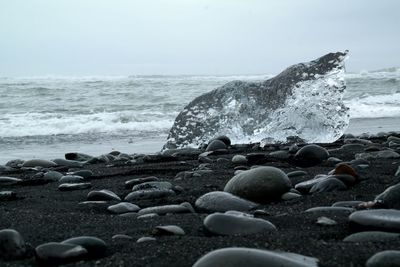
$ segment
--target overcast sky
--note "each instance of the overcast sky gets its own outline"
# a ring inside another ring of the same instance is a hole
[[[400,65],[400,1],[394,0],[184,0],[0,0],[0,76],[55,75],[123,75],[146,74],[275,74],[291,64],[310,60],[332,51],[351,50],[347,66],[348,71],[372,70]]]

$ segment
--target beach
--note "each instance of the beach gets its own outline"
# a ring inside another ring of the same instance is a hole
[[[399,157],[366,157],[366,162],[354,161],[356,154],[388,150],[388,137],[400,137],[398,132],[362,139],[348,135],[331,144],[318,144],[328,150],[331,160],[324,160],[309,167],[299,167],[293,160],[293,144],[269,145],[263,148],[253,145],[232,145],[220,150],[200,155],[205,150],[178,150],[173,153],[145,155],[122,159],[114,152],[114,161],[86,163],[79,168],[59,165],[47,168],[14,168],[2,171],[1,176],[16,177],[22,180],[12,185],[2,185],[2,190],[15,192],[16,196],[0,202],[1,215],[0,229],[14,229],[20,233],[28,247],[33,249],[44,243],[55,242],[78,236],[94,236],[106,242],[106,252],[92,259],[70,263],[66,266],[192,266],[201,256],[216,249],[230,247],[242,247],[295,253],[319,259],[319,266],[364,266],[369,257],[380,251],[397,249],[400,244],[399,239],[357,242],[346,242],[342,240],[354,232],[365,231],[350,224],[349,215],[362,208],[355,206],[346,211],[324,210],[313,212],[306,212],[310,208],[331,206],[337,201],[373,201],[376,196],[399,180],[394,175],[399,165]],[[212,191],[223,191],[226,184],[234,175],[235,171],[248,169],[253,166],[270,166],[278,168],[286,174],[295,171],[305,171],[302,175],[289,177],[292,185],[314,178],[318,174],[328,174],[338,162],[334,158],[352,165],[359,176],[356,182],[345,189],[326,192],[304,193],[291,200],[276,200],[258,206],[247,211],[255,217],[271,222],[278,230],[271,232],[263,231],[252,234],[221,235],[208,232],[203,222],[206,216],[213,213],[199,208],[195,201],[201,196]],[[132,190],[125,187],[125,181],[152,176],[173,185],[174,195],[127,201],[138,205],[140,210],[123,216],[111,212],[106,208],[121,201],[107,200],[103,202],[87,202],[89,192],[104,189],[110,190],[123,200]],[[83,181],[91,184],[91,188],[69,191],[59,191],[60,183],[40,175],[52,170],[64,173],[84,169],[94,173]],[[190,205],[190,209],[169,210],[166,214],[137,217],[144,208],[166,205]],[[35,266],[38,261],[31,250],[22,260],[1,261],[1,266]],[[157,226],[176,225],[184,230],[184,235],[155,232]],[[237,165],[232,162],[234,155],[244,155],[249,162]],[[317,219],[325,216],[334,221],[333,225],[318,224]],[[140,237],[152,237],[146,242],[136,242]],[[399,147],[392,144],[390,150],[400,152]],[[395,233],[399,229],[386,229],[382,230]],[[297,144],[299,149],[307,144]]]

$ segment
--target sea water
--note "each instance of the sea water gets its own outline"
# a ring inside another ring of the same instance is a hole
[[[0,165],[11,159],[50,158],[63,157],[64,153],[76,151],[94,155],[98,155],[117,150],[127,153],[153,153],[159,151],[166,141],[168,133],[177,115],[185,105],[198,96],[230,81],[237,80],[257,81],[267,79],[274,75],[197,76],[119,76],[63,77],[56,76],[38,77],[0,77]],[[382,131],[400,131],[400,67],[371,72],[346,73],[345,78],[347,87],[344,99],[346,106],[350,108],[350,125],[347,132],[358,134],[365,132],[376,133]]]

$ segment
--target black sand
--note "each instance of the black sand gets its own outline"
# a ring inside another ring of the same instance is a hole
[[[107,167],[105,163],[88,165],[84,168],[92,170],[96,175],[89,180],[93,185],[92,189],[67,192],[60,192],[57,188],[59,184],[55,182],[42,185],[8,186],[1,189],[15,191],[20,199],[0,202],[0,229],[11,228],[20,232],[26,241],[34,247],[46,242],[58,242],[74,236],[89,235],[101,238],[108,244],[107,256],[97,260],[77,262],[66,266],[191,266],[200,257],[211,250],[227,247],[246,247],[293,252],[318,258],[321,266],[364,266],[367,259],[378,251],[400,248],[400,240],[387,242],[347,243],[341,240],[352,232],[347,219],[348,215],[325,215],[339,223],[334,226],[321,226],[315,223],[318,215],[303,213],[306,209],[319,206],[329,206],[337,201],[354,200],[369,201],[389,186],[397,183],[394,174],[399,165],[400,159],[372,159],[366,173],[360,174],[366,179],[348,190],[310,195],[291,201],[273,203],[261,206],[269,214],[256,216],[269,220],[278,228],[278,232],[273,234],[257,234],[245,236],[208,236],[203,232],[202,222],[206,214],[175,214],[144,219],[126,218],[111,214],[105,209],[108,205],[95,208],[86,207],[77,203],[86,200],[87,193],[92,190],[109,189],[121,196],[126,196],[130,191],[123,186],[125,181],[133,178],[153,176],[180,186],[184,189],[182,193],[175,196],[154,200],[145,200],[134,202],[142,208],[156,205],[177,204],[187,201],[194,205],[195,200],[204,193],[217,190],[223,190],[225,184],[233,176],[234,166],[230,163],[216,163],[216,159],[222,157],[231,159],[234,154],[244,154],[254,152],[267,152],[260,149],[254,150],[249,146],[244,148],[232,148],[224,154],[209,156],[215,162],[211,164],[212,174],[175,181],[174,177],[180,171],[191,170],[200,164],[196,157],[181,156],[172,161],[160,161],[137,164],[126,164]],[[294,170],[304,169],[309,175],[292,179],[293,184],[313,178],[317,174],[327,174],[334,167],[321,164],[317,166],[306,168],[299,168],[288,162],[270,159],[265,165],[278,167],[287,173]],[[186,236],[161,236],[155,241],[136,243],[137,239],[143,236],[151,236],[153,230],[157,225],[176,224],[185,230]],[[0,266],[36,266],[33,257],[25,260],[4,262],[0,260]],[[354,151],[330,151],[331,156],[347,161],[354,159]],[[127,234],[134,238],[129,241],[113,241],[111,237],[116,234]],[[343,143],[342,139],[333,144],[322,144],[328,149],[339,148]],[[387,138],[383,137],[370,140],[383,146]],[[0,174],[4,176],[22,177],[28,173]]]

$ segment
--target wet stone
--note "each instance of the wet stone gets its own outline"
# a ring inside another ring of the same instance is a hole
[[[370,258],[367,261],[365,266],[368,267],[396,267],[400,266],[400,251],[398,250],[385,250],[387,251],[382,251],[375,254]]]
[[[166,197],[175,195],[176,194],[173,190],[167,189],[163,190],[153,189],[150,189],[146,190],[140,190],[132,192],[127,195],[124,200],[126,201],[130,201],[148,199],[154,199]]]
[[[287,173],[287,175],[289,178],[296,177],[304,176],[308,174],[307,172],[299,170],[295,171],[294,171]]]
[[[131,179],[125,182],[125,188],[130,189],[134,186],[142,183],[149,182],[159,181],[159,179],[157,177],[153,176],[148,176],[150,177],[139,178]]]
[[[393,231],[400,232],[400,210],[390,209],[377,209],[373,210],[367,210],[357,211],[353,213],[349,216],[349,220],[350,224],[353,228],[359,229],[380,230]]]
[[[44,174],[43,178],[47,180],[58,181],[59,181],[62,176],[63,178],[63,174],[59,172],[55,171],[49,171],[45,173]]]
[[[343,207],[354,208],[358,207],[359,204],[364,203],[361,201],[339,201],[334,203],[333,202],[332,207]]]
[[[26,245],[24,240],[20,233],[13,229],[3,229],[1,230],[0,231],[0,258],[6,260],[14,260],[24,258],[27,252]]]
[[[346,190],[347,188],[345,184],[338,179],[331,177],[329,177],[317,183],[311,188],[309,192],[312,193],[329,192],[333,191]]]
[[[215,140],[211,141],[208,145],[206,149],[206,151],[214,151],[222,149],[226,149],[227,147],[227,146],[223,141],[219,140]]]
[[[74,175],[64,175],[66,176],[62,176],[59,180],[60,183],[80,183],[84,181],[84,178],[80,176]]]
[[[58,186],[58,190],[63,191],[67,191],[82,190],[87,189],[92,187],[91,183],[64,183]]]
[[[214,213],[207,216],[204,220],[203,224],[208,233],[219,235],[245,235],[258,233],[263,232],[275,232],[276,228],[273,224],[268,221],[259,218],[255,218],[246,214],[242,214],[238,212],[233,214],[231,213]]]
[[[319,207],[314,207],[306,210],[305,212],[317,214],[322,214],[320,215],[327,214],[343,214],[347,215],[353,212],[354,210],[355,209],[344,207],[336,207],[326,206],[323,206]]]
[[[107,245],[102,239],[96,237],[90,236],[78,236],[80,237],[76,237],[70,238],[60,243],[64,244],[68,244],[81,246],[86,249],[90,258],[98,258],[103,257],[106,255]]]
[[[2,176],[0,176],[0,184],[1,186],[14,185],[19,183],[23,181],[22,180],[18,178]]]
[[[273,266],[292,267],[318,267],[318,259],[309,257],[294,253],[280,252],[250,248],[233,247],[231,248],[224,248],[215,250],[208,253],[197,260],[193,267],[212,267],[216,266],[221,267],[244,267],[242,266],[251,267]]]
[[[396,240],[400,240],[400,233],[387,232],[379,231],[365,231],[363,232],[355,233],[350,235],[343,239],[344,242],[386,242]]]
[[[320,146],[314,144],[310,144],[301,148],[295,155],[295,159],[298,165],[302,167],[309,167],[317,165],[321,163],[329,157],[329,152],[324,148]]]
[[[189,208],[182,205],[164,205],[162,206],[158,206],[150,207],[142,209],[138,212],[138,215],[152,214],[153,213],[160,215],[170,214],[183,213],[191,213],[191,211]]]
[[[89,177],[93,176],[93,172],[90,170],[78,170],[76,171],[68,172],[67,175],[78,176],[80,176],[84,178],[84,179],[91,178]]]
[[[140,207],[132,203],[126,202],[120,202],[120,203],[113,205],[110,206],[106,209],[110,212],[116,214],[120,214],[130,212],[136,212],[140,210]]]
[[[239,155],[235,155],[234,157],[233,155],[232,162],[232,163],[236,165],[240,165],[247,164],[248,162],[247,158],[245,157],[247,156]]]
[[[223,212],[231,210],[244,211],[248,211],[257,207],[258,204],[239,197],[234,195],[227,192],[217,191],[213,191],[215,192],[210,192],[203,195],[198,198],[195,203],[196,208],[203,211],[210,212]]]
[[[56,265],[69,263],[79,261],[83,259],[88,255],[88,251],[83,247],[78,245],[72,244],[65,244],[53,242],[42,244],[36,247],[35,252],[37,262],[41,265]]]
[[[387,188],[387,189],[376,197],[375,200],[381,202],[384,206],[384,207],[392,209],[400,209],[400,184],[396,184]]]
[[[105,189],[102,190],[89,192],[87,196],[87,200],[92,201],[105,201],[112,200],[121,201],[120,197],[118,196],[113,192],[109,190]]]
[[[40,167],[45,168],[56,167],[57,165],[55,162],[47,160],[39,159],[33,159],[25,161],[22,165],[22,167]]]
[[[156,241],[156,238],[152,237],[141,237],[135,242],[140,243],[152,241]]]
[[[170,190],[174,187],[173,186],[171,183],[167,182],[154,181],[152,182],[146,182],[138,184],[132,187],[132,191],[149,190]]]
[[[157,226],[153,231],[153,235],[157,236],[172,235],[185,235],[185,231],[180,227],[175,225],[166,225],[162,226]]]

